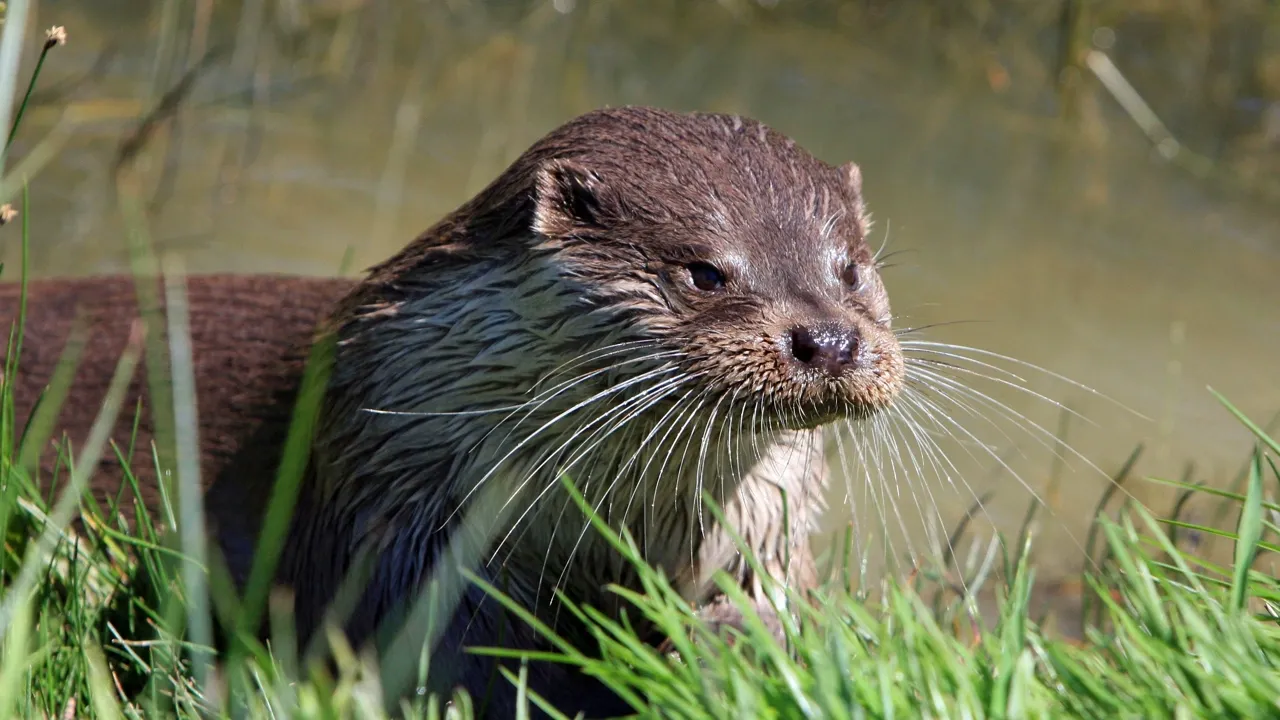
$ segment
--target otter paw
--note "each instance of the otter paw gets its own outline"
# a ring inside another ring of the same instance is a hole
[[[725,632],[730,628],[743,635],[747,635],[746,618],[742,609],[722,594],[697,611],[699,618],[708,625],[713,632],[722,636],[732,645],[736,640],[736,634]],[[777,642],[781,644],[786,643],[781,621],[772,605],[766,601],[754,603],[753,610]]]
[[[724,595],[719,595],[707,604],[698,608],[695,613],[699,620],[706,624],[712,633],[721,637],[730,645],[734,645],[740,636],[747,636],[749,632],[743,610]],[[756,602],[752,608],[774,638],[780,644],[785,644],[785,634],[780,620],[774,608],[767,602]],[[658,646],[661,652],[668,653],[676,650],[671,640],[667,638]]]

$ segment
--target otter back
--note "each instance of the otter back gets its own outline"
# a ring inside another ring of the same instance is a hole
[[[354,283],[348,279],[211,275],[189,277],[187,287],[197,393],[202,479],[206,488],[233,460],[265,470],[261,484],[248,477],[241,485],[245,492],[268,491],[281,441],[287,431],[293,400],[317,323]],[[134,280],[128,276],[97,277],[34,281],[29,286],[26,322],[14,391],[16,426],[23,429],[38,398],[48,385],[79,317],[88,333],[74,379],[56,418],[54,442],[67,437],[77,453],[101,407],[111,378],[128,339],[132,323],[139,317]],[[144,362],[133,378],[111,438],[137,476],[144,501],[154,513],[159,500],[152,458],[153,425]],[[119,496],[129,501],[121,482],[123,466],[109,449],[92,481],[92,493],[100,503]],[[0,285],[0,315],[7,324],[17,322],[21,286],[10,283]],[[49,448],[41,454],[41,482],[49,481],[57,455]],[[244,497],[233,499],[243,508],[259,507]],[[142,409],[135,438],[132,427],[140,400]],[[65,465],[57,480],[66,481]]]

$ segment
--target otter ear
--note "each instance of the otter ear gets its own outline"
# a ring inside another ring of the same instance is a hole
[[[866,215],[865,204],[862,192],[863,186],[863,179],[860,167],[855,162],[848,162],[839,167],[849,197],[854,200],[859,218],[865,223]]]
[[[848,162],[839,167],[844,178],[846,186],[851,194],[861,198],[862,194],[862,173],[860,168],[855,162]]]
[[[597,174],[571,160],[560,159],[547,162],[537,173],[533,230],[540,234],[550,236],[563,235],[587,228],[600,228],[606,225],[612,214],[608,209],[607,187]]]

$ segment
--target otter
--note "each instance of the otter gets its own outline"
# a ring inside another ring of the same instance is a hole
[[[297,632],[304,639],[316,633],[344,577],[364,560],[366,584],[343,628],[354,645],[375,641],[436,570],[454,562],[450,542],[469,543],[480,559],[471,570],[576,643],[587,643],[553,593],[615,614],[620,606],[609,585],[639,588],[631,568],[572,505],[560,480],[567,478],[605,523],[630,532],[647,562],[663,571],[688,600],[705,604],[717,594],[711,575],[723,570],[762,604],[766,589],[731,541],[731,530],[750,546],[772,578],[804,590],[819,582],[809,541],[823,508],[826,474],[822,429],[835,420],[867,418],[892,404],[906,380],[886,290],[867,240],[869,223],[858,165],[824,163],[783,134],[747,117],[623,106],[596,110],[573,119],[537,141],[486,188],[358,280],[268,276],[193,276],[188,281],[208,525],[235,581],[245,583],[306,358],[317,339],[332,340],[332,360],[306,469],[274,581],[294,592]],[[79,306],[93,316],[93,331],[58,426],[74,440],[85,436],[137,308],[130,278],[94,277],[32,282],[17,399],[21,419],[45,385]],[[465,584],[433,650],[433,682],[466,688],[494,717],[511,716],[516,693],[503,679],[490,683],[498,662],[464,647],[543,648],[543,640],[474,584]],[[625,712],[627,707],[562,666],[534,663],[529,686],[571,715]],[[155,479],[144,459],[152,428],[145,412],[134,456],[147,503],[155,505]],[[93,480],[99,498],[117,493],[122,467],[108,457]],[[722,507],[726,528],[705,511],[705,495]],[[0,301],[14,317],[18,291],[8,285]],[[138,377],[126,402],[146,401],[145,381]],[[123,418],[116,438],[127,448],[134,418]],[[487,523],[481,533],[465,523],[479,513]],[[483,495],[497,500],[472,513]]]

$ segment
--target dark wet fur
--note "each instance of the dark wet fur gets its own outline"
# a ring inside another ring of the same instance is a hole
[[[245,580],[306,356],[317,331],[337,335],[337,352],[314,449],[277,578],[296,590],[298,631],[304,641],[315,631],[339,581],[357,560],[356,534],[377,540],[370,583],[345,631],[358,644],[373,638],[430,575],[458,524],[450,519],[462,501],[443,494],[454,457],[413,457],[415,479],[440,478],[431,516],[345,504],[353,492],[371,492],[392,507],[409,491],[404,473],[368,474],[394,452],[394,421],[366,415],[370,389],[413,325],[408,323],[445,279],[527,254],[533,230],[586,275],[583,300],[616,308],[616,319],[660,333],[725,328],[689,356],[689,367],[725,383],[760,382],[777,408],[856,414],[870,410],[823,399],[843,388],[837,384],[783,382],[795,369],[769,356],[753,366],[734,360],[750,349],[733,329],[747,323],[777,334],[792,324],[843,318],[866,336],[888,332],[888,299],[872,268],[866,287],[850,297],[813,268],[817,229],[848,246],[850,259],[871,268],[857,166],[834,167],[818,161],[786,138],[748,119],[628,108],[588,113],[546,136],[488,187],[361,281],[262,276],[189,278],[203,473],[210,521],[236,581]],[[59,429],[83,442],[136,313],[131,278],[40,281],[32,285],[18,397],[19,424],[49,377],[78,310],[87,310],[95,321],[85,360],[59,419]],[[541,649],[537,636],[470,586],[450,621],[437,652],[452,675],[432,677],[435,688],[459,683],[479,698],[490,688],[494,661],[458,651],[469,644]],[[623,713],[628,707],[596,682],[559,665],[533,664],[529,685],[568,712],[597,717]],[[728,265],[738,295],[715,301],[665,290],[683,266],[726,245],[739,242],[753,261]],[[132,462],[151,508],[156,502],[150,459],[150,419],[144,415]],[[804,588],[816,580],[806,538],[794,539],[794,583]],[[511,717],[515,692],[500,676],[485,707],[491,717]],[[107,459],[93,483],[99,499],[118,492],[121,473],[116,461]],[[879,387],[859,388],[859,402],[879,407],[897,391]],[[0,304],[7,318],[16,316],[17,287],[0,289]],[[132,416],[122,418],[114,439],[127,445]],[[125,407],[145,395],[140,369]],[[567,621],[556,628],[583,643],[580,631]],[[751,231],[727,241],[723,226]],[[760,299],[789,298],[781,311]],[[502,587],[502,578],[485,568],[480,575]],[[818,508],[792,506],[802,520]],[[772,510],[757,522],[782,522]],[[416,367],[424,358],[400,358]],[[751,575],[738,568],[744,587]]]

